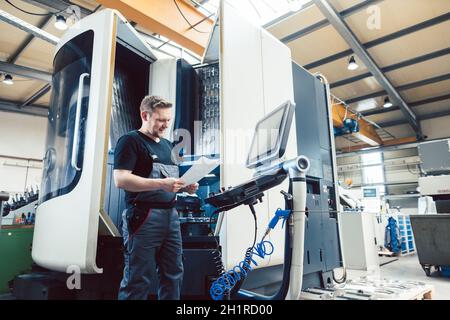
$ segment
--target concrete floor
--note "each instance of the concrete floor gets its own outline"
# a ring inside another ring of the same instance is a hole
[[[450,277],[446,277],[440,276],[438,272],[433,269],[430,277],[427,277],[420,264],[416,254],[398,257],[396,258],[399,259],[381,266],[379,275],[381,278],[391,280],[403,280],[420,281],[434,286],[433,297],[434,300],[450,300]],[[348,270],[347,275],[349,279],[356,279],[362,276],[369,275],[367,271],[353,270]],[[380,259],[380,260],[386,262],[390,258]],[[371,273],[369,276],[377,277],[378,275]]]
[[[438,272],[433,269],[431,276],[427,277],[420,265],[416,254],[393,258],[380,257],[380,263],[383,264],[380,268],[380,274],[368,273],[367,271],[355,270],[347,270],[347,279],[356,279],[363,276],[378,277],[390,280],[403,280],[420,281],[434,286],[433,295],[433,300],[450,300],[450,277],[441,277]],[[15,299],[9,294],[0,295],[0,300],[6,300]],[[273,292],[261,292],[261,294],[273,294]],[[277,291],[279,287],[278,283],[273,290]]]

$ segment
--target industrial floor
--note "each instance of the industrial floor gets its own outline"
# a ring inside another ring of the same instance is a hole
[[[416,254],[392,258],[380,257],[380,263],[383,264],[380,268],[380,276],[382,279],[395,280],[403,280],[420,281],[434,286],[433,296],[433,300],[450,300],[450,277],[441,277],[438,272],[433,269],[430,277],[427,277],[420,264],[419,263],[418,258]],[[375,276],[377,275],[367,273],[367,271],[353,270],[348,270],[347,275],[349,279],[356,279],[362,276]]]
[[[433,300],[450,300],[450,277],[441,277],[438,272],[433,269],[431,276],[427,277],[420,265],[416,254],[412,255],[404,256],[392,258],[388,257],[380,257],[380,273],[377,275],[359,270],[348,270],[347,275],[348,279],[357,279],[364,276],[375,277],[379,277],[383,279],[394,280],[403,280],[420,281],[434,286],[433,296]],[[11,294],[0,294],[0,300],[6,300],[15,299]],[[274,292],[261,292],[263,294],[271,294]],[[278,290],[278,285],[272,289]]]

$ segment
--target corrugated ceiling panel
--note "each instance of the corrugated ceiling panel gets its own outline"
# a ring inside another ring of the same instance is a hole
[[[415,131],[412,129],[410,125],[406,124],[401,124],[403,125],[398,125],[385,128],[388,132],[397,138],[400,138],[414,136],[416,135]]]
[[[422,121],[421,123],[424,134],[428,136],[428,139],[446,138],[450,136],[450,126],[448,125],[450,122],[450,116],[447,116],[443,117],[432,119]]]
[[[413,33],[368,49],[369,53],[379,66],[384,66],[389,65],[444,48],[450,47],[450,25],[450,20],[439,24]]]
[[[359,144],[362,144],[362,142],[357,144],[358,143],[354,143],[342,137],[336,137],[335,139],[335,143],[336,149],[341,149],[347,147],[347,148],[350,147],[355,146]]]
[[[445,100],[425,105],[424,105],[413,107],[413,111],[417,114],[420,115],[425,115],[434,113],[444,111],[450,110],[450,99],[446,100]]]
[[[51,72],[53,68],[52,66],[55,47],[54,45],[48,42],[38,38],[34,38],[27,48],[23,52],[20,56],[16,63],[45,71]],[[60,38],[65,32],[59,30],[54,27],[53,21],[51,21],[42,29]]]
[[[338,33],[331,25],[329,25],[317,31],[307,35],[297,40],[288,43],[288,45],[292,51],[292,56],[295,61],[301,65],[304,65],[322,58],[348,49],[349,48],[347,44]]]
[[[0,24],[0,57],[3,61],[7,60],[12,53],[14,53],[18,46],[25,40],[28,35],[25,31],[20,30],[20,29],[5,22],[1,21]],[[29,15],[22,12],[16,9],[4,1],[0,1],[0,9],[33,25],[38,23],[43,17]],[[21,1],[17,1],[13,4],[15,4],[26,10],[33,12],[40,13],[47,13],[43,10]]]
[[[362,2],[364,0],[328,0],[329,3],[339,12],[349,8]]]
[[[16,101],[20,102],[25,100],[38,90],[45,85],[45,82],[40,81],[36,80],[32,80],[16,76],[13,76],[14,84],[10,86],[0,83],[0,99],[7,100]]]
[[[266,29],[271,33],[277,38],[281,39],[298,31],[313,24],[325,19],[318,8],[314,4],[296,13],[290,17]]]
[[[22,43],[26,38],[28,34],[25,32],[15,27],[10,25],[0,21],[0,59],[5,62],[16,50],[20,43]]]
[[[383,90],[383,89],[377,82],[374,77],[370,77],[363,79],[350,84],[332,89],[332,93],[341,99],[344,100],[360,96]]]
[[[29,67],[48,72],[52,72],[52,66],[54,45],[40,39],[35,38],[19,57],[17,60],[17,64],[23,65]]]
[[[34,103],[35,104],[37,105],[48,106],[50,105],[50,99],[52,91],[53,90],[49,90],[49,92],[48,92]]]
[[[395,110],[393,111],[380,114],[372,115],[368,117],[367,118],[376,123],[380,123],[389,121],[393,121],[397,120],[404,119],[404,117],[403,113],[399,110]]]
[[[277,23],[267,28],[268,31],[278,38],[281,39],[307,27],[312,25],[320,21],[325,20],[325,18],[318,8],[314,4],[304,9]],[[361,2],[361,0],[330,0],[330,2],[339,12],[349,8]]]
[[[351,71],[347,69],[349,56],[345,58],[336,60],[332,62],[309,70],[312,74],[313,73],[319,72],[325,75],[330,83],[332,83],[344,79],[352,77],[368,72],[368,70],[364,64],[356,57],[354,58],[360,67],[356,70]]]
[[[442,95],[450,93],[450,80],[445,80],[447,81],[443,81],[436,83],[427,85],[412,89],[406,90],[401,92],[401,95],[408,101],[415,101],[433,97]]]
[[[416,82],[421,80],[430,78],[435,77],[439,75],[450,73],[450,54],[444,56],[413,65],[390,72],[386,74],[391,81],[395,86],[399,86],[404,84]]]
[[[446,0],[385,0],[376,4],[380,14],[380,28],[369,28],[368,21],[372,21],[371,16],[366,10],[359,11],[353,15],[346,18],[346,22],[354,32],[360,41],[364,43],[381,37],[428,20],[440,15],[450,12],[450,1]]]
[[[16,60],[16,64],[50,72],[52,69],[52,52],[55,46],[39,39],[34,38],[29,45]],[[14,75],[14,86],[7,86],[0,84],[0,97],[2,99],[20,102],[24,101],[45,85],[45,82],[32,79],[24,79]],[[0,26],[1,35],[0,40],[0,51],[7,51],[7,54],[2,55],[2,60],[6,60],[21,44],[26,39],[29,34],[15,27],[2,22]],[[25,21],[34,25],[38,25],[45,17],[26,14],[14,8],[7,3],[2,1],[0,4],[1,9]],[[23,1],[13,1],[14,4],[25,10],[36,13],[47,13],[47,11]],[[55,35],[59,36],[63,33],[54,27],[52,18],[43,29]],[[43,97],[43,105],[48,105],[48,98]]]

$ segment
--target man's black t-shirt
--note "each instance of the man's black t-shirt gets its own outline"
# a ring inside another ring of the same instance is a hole
[[[148,178],[153,168],[153,163],[155,161],[168,165],[174,165],[174,164],[171,158],[171,153],[173,146],[169,140],[163,138],[162,137],[158,143],[144,134],[137,130],[124,134],[118,141],[114,153],[114,169],[130,170],[134,174],[141,177]],[[125,191],[125,199],[128,205],[132,204],[138,193]],[[148,149],[152,150],[152,155],[150,154]],[[147,145],[147,148],[144,144],[144,140]]]

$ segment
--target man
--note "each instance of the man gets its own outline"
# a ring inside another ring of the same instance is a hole
[[[163,138],[171,119],[171,110],[172,104],[157,96],[145,96],[140,106],[142,125],[139,130],[131,131],[120,138],[115,149],[114,168],[114,180],[117,187],[125,190],[125,197],[127,208],[123,214],[123,229],[125,268],[119,291],[118,299],[147,299],[151,289],[151,281],[157,274],[160,282],[158,292],[158,299],[179,299],[183,274],[182,255],[182,246],[179,220],[175,205],[176,193],[182,191],[195,193],[199,184],[185,186],[179,176],[178,168],[172,160],[172,143]]]

